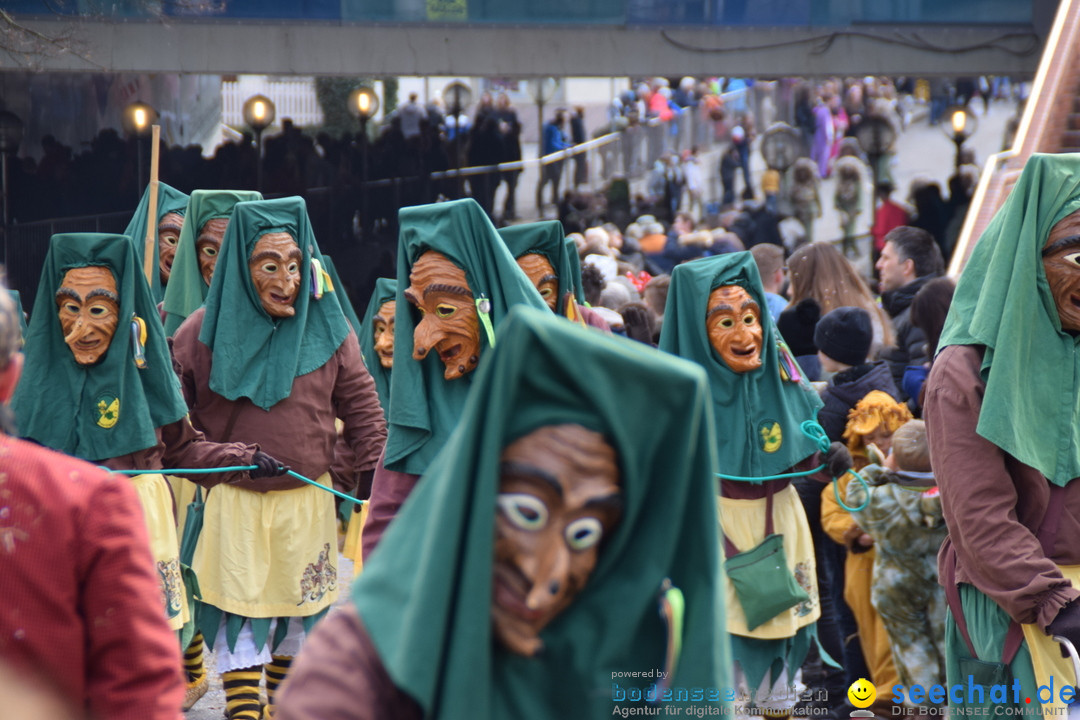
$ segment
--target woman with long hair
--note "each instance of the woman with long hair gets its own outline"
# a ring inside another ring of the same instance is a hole
[[[869,357],[874,358],[882,347],[894,345],[895,339],[890,319],[877,304],[867,284],[851,265],[830,242],[817,242],[804,245],[793,253],[787,262],[791,283],[791,308],[807,297],[816,301],[823,316],[835,308],[844,306],[861,307],[870,313],[874,334]]]

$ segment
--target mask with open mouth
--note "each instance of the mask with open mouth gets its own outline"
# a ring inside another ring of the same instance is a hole
[[[302,254],[293,237],[288,232],[275,232],[262,235],[254,246],[249,262],[252,281],[259,296],[262,307],[272,318],[285,318],[294,316],[296,311],[294,306],[301,284],[301,272]]]
[[[445,366],[444,379],[450,380],[456,379],[475,369],[479,361],[480,343],[479,320],[472,293],[464,271],[443,254],[430,250],[423,253],[412,267],[409,278],[411,284],[403,293],[407,300],[419,310],[421,317],[415,328],[413,359],[422,360],[434,349]]]
[[[746,373],[762,366],[763,331],[760,320],[760,306],[742,286],[728,285],[715,288],[708,297],[706,327],[710,343],[730,369],[737,373]]]
[[[109,348],[119,321],[119,299],[116,282],[111,271],[103,266],[89,266],[70,269],[66,272],[55,297],[65,342],[80,365],[94,365],[102,359]]]

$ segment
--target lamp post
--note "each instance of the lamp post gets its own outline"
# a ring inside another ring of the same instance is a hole
[[[543,110],[545,104],[554,98],[559,86],[558,79],[550,77],[532,79],[528,83],[529,92],[537,105],[538,131],[538,158],[542,159],[544,155],[543,135],[544,131]],[[545,169],[542,163],[538,163],[538,168],[540,175],[538,182],[536,202],[538,215],[543,219],[543,210],[542,191],[544,187]]]
[[[941,123],[942,130],[952,141],[955,145],[955,167],[958,172],[962,162],[962,147],[965,141],[974,134],[977,129],[977,117],[965,106],[952,106],[945,111],[945,116],[949,119],[948,123]]]
[[[149,105],[140,101],[136,101],[126,106],[122,114],[122,124],[126,133],[135,137],[137,149],[137,178],[136,197],[141,198],[144,185],[142,181],[142,140],[149,132],[152,126],[159,118],[157,111]]]
[[[8,111],[0,111],[0,164],[2,164],[2,189],[3,203],[2,224],[3,240],[3,262],[6,263],[8,258],[7,248],[8,240],[9,210],[8,163],[8,157],[15,154],[22,140],[24,127],[20,118]]]
[[[460,121],[460,116],[464,109],[472,103],[472,92],[468,85],[460,81],[454,81],[447,85],[442,92],[443,103],[448,108],[453,119],[454,135],[452,139],[453,166],[456,173],[457,198],[464,197],[464,178],[460,175],[461,159],[460,153],[461,145],[461,135],[463,131]]]
[[[368,214],[368,145],[367,122],[378,110],[380,103],[377,95],[371,87],[362,86],[353,90],[350,94],[348,100],[348,106],[350,113],[359,120],[360,126],[362,162],[361,187],[361,230],[371,225]]]
[[[262,132],[272,124],[276,116],[276,109],[274,103],[264,95],[258,94],[246,100],[242,109],[244,121],[251,128],[255,135],[257,155],[256,162],[256,190],[262,192],[262,173],[263,169],[262,146]]]
[[[878,188],[881,182],[881,176],[880,165],[882,160],[891,150],[897,136],[896,128],[884,117],[871,115],[864,118],[855,131],[855,137],[860,147],[866,155],[871,167],[871,172],[873,180],[873,189],[870,224],[872,233],[876,218],[878,206]],[[877,257],[877,249],[872,238],[871,243],[871,259],[875,264]],[[877,273],[873,267],[871,271]]]

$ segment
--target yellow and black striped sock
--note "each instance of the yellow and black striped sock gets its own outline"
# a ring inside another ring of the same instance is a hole
[[[260,720],[262,713],[260,702],[259,686],[261,679],[261,668],[257,666],[223,673],[222,678],[226,696],[226,717],[230,720]]]
[[[184,668],[189,686],[196,684],[205,676],[206,672],[203,661],[204,638],[200,632],[196,632],[184,653]]]
[[[272,662],[265,664],[267,696],[268,704],[268,715],[272,718],[274,708],[275,698],[275,694],[280,684],[284,681],[293,660],[292,656],[284,656],[272,655]]]

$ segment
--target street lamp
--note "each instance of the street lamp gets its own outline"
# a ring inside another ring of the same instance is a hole
[[[276,111],[274,103],[264,95],[257,94],[245,101],[242,109],[244,121],[253,131],[255,135],[257,152],[256,171],[256,190],[262,192],[262,144],[261,140],[263,131],[272,124],[276,116]]]
[[[136,191],[137,197],[141,197],[143,191],[142,174],[142,140],[150,131],[151,127],[159,118],[157,111],[149,105],[140,101],[136,101],[127,105],[124,109],[122,115],[122,122],[123,128],[127,134],[135,137],[137,149],[137,186]]]
[[[453,165],[456,172],[457,197],[461,198],[464,194],[464,181],[460,173],[461,159],[460,155],[462,127],[460,116],[463,110],[472,103],[472,92],[468,85],[460,81],[453,81],[444,88],[442,95],[443,103],[448,109],[453,120],[454,134],[452,140]]]
[[[3,262],[7,263],[7,247],[9,216],[8,157],[16,153],[22,140],[24,128],[21,119],[9,111],[0,111],[0,164],[2,164],[2,179],[3,211],[2,216],[3,224],[2,228],[3,236]]]
[[[949,123],[942,123],[941,127],[946,136],[950,138],[956,146],[955,157],[955,167],[958,172],[962,162],[961,155],[963,143],[976,132],[978,123],[977,118],[966,106],[954,106],[945,110],[945,116],[949,119]]]
[[[353,90],[348,97],[348,108],[350,113],[359,120],[360,126],[362,161],[361,190],[361,228],[369,227],[370,221],[368,214],[368,147],[367,122],[378,110],[380,105],[378,97],[373,88],[362,86]]]

